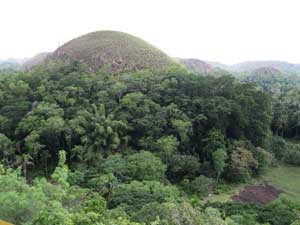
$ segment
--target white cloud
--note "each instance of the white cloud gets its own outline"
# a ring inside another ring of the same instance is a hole
[[[264,60],[268,59],[285,60],[300,64],[300,32],[298,28],[298,22],[300,18],[298,11],[300,4],[297,0],[182,0],[151,0],[146,1],[138,0],[28,0],[1,0],[0,5],[0,58],[13,57],[27,57],[43,51],[52,51],[57,47],[67,41],[88,32],[105,29],[124,31],[140,37],[157,46],[172,56],[183,57],[192,57],[229,63],[233,63],[246,60]]]

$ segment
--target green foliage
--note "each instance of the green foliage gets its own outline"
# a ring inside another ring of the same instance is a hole
[[[225,142],[224,137],[220,131],[216,130],[212,130],[208,132],[208,137],[204,139],[205,143],[204,150],[206,154],[206,157],[209,158],[213,157],[213,153],[219,149],[224,148],[225,146]]]
[[[276,136],[272,136],[270,143],[270,149],[274,154],[277,159],[282,159],[286,152],[288,148],[288,146],[286,142],[282,137]]]
[[[199,172],[200,167],[200,163],[197,157],[190,155],[180,155],[176,154],[171,156],[168,163],[168,169],[167,173],[169,178],[176,181],[181,180],[184,178],[192,178],[196,176]]]
[[[70,214],[68,212],[62,205],[60,202],[57,202],[53,201],[39,212],[39,216],[38,217],[35,221],[34,224],[39,225],[73,225]]]
[[[242,223],[252,225],[260,224],[285,225],[289,225],[298,220],[299,216],[299,206],[300,208],[299,202],[292,201],[285,198],[281,198],[269,204],[265,205],[260,205],[245,203],[230,202],[226,203],[211,203],[206,206],[210,206],[219,209],[221,213],[225,214],[237,222],[246,221]]]
[[[257,147],[255,153],[258,164],[257,171],[258,174],[261,174],[265,172],[269,167],[270,165],[271,167],[273,163],[274,165],[274,158],[273,154],[272,154],[264,149]]]
[[[39,188],[31,187],[25,183],[24,179],[20,175],[17,171],[12,171],[8,170],[7,173],[0,176],[0,199],[2,203],[0,206],[0,218],[18,225],[19,224],[24,224],[25,222],[32,221],[38,216],[40,208],[45,204],[45,197],[43,193]]]
[[[164,225],[251,224],[264,222],[273,217],[269,211],[265,211],[265,219],[260,219],[257,209],[253,206],[254,214],[250,209],[242,207],[238,212],[226,215],[222,207],[216,206],[220,211],[187,202],[191,195],[202,198],[215,190],[216,179],[208,177],[224,177],[224,183],[230,181],[246,181],[254,175],[259,175],[271,164],[270,155],[264,148],[274,153],[277,159],[282,159],[295,164],[296,147],[289,149],[284,141],[277,137],[269,139],[272,114],[272,98],[252,84],[242,83],[229,76],[200,76],[187,73],[179,68],[170,68],[163,71],[142,71],[111,76],[103,70],[94,74],[85,72],[86,67],[76,62],[68,64],[50,64],[46,67],[40,66],[29,72],[16,73],[0,76],[0,152],[1,162],[0,177],[0,218],[17,224],[36,224],[87,225],[91,224],[124,225],[140,224]],[[283,119],[288,118],[288,123],[273,123],[273,130],[283,131],[284,135],[297,132],[289,123],[296,123],[297,116],[294,109],[286,115],[286,111],[281,109]],[[281,202],[278,207],[278,214],[282,215],[285,207],[297,211],[297,207]],[[291,223],[298,220],[293,214],[287,214]],[[17,166],[21,168],[15,171],[8,168]],[[174,185],[180,185],[181,191]]]
[[[14,151],[13,142],[5,135],[0,133],[0,155],[1,159],[6,161],[6,162],[11,159],[14,153]]]
[[[213,152],[212,156],[214,168],[216,170],[217,174],[217,182],[219,178],[222,172],[223,172],[226,165],[225,160],[226,162],[227,157],[227,153],[225,149],[220,148],[214,152]]]
[[[300,164],[300,144],[291,144],[289,147],[289,148],[285,153],[283,160],[287,163],[295,166],[299,166]]]
[[[172,135],[170,136],[164,136],[157,140],[156,143],[156,147],[160,154],[162,159],[166,162],[168,162],[171,156],[177,149],[179,145],[177,138]]]
[[[160,159],[156,157],[151,153],[146,151],[141,151],[141,152],[131,155],[127,158],[127,169],[129,177],[134,180],[140,180],[138,181],[149,180],[160,180],[164,177],[166,169],[166,166],[162,163]]]
[[[66,159],[66,154],[64,150],[61,150],[59,153],[59,159],[58,166],[55,170],[51,177],[54,181],[61,185],[65,188],[69,186],[68,181],[67,183],[68,175],[68,168],[66,164],[65,165]]]
[[[160,203],[167,202],[175,202],[179,200],[180,195],[179,191],[176,187],[170,186],[166,186],[156,181],[147,181],[141,182],[137,181],[133,181],[128,184],[124,184],[120,185],[113,195],[109,203],[108,204],[109,208],[122,207],[127,213],[132,214],[138,209],[145,205],[149,203],[156,202]]]
[[[147,180],[161,180],[165,177],[166,166],[161,162],[160,158],[154,156],[151,152],[145,151],[140,151],[140,152],[130,155],[127,157],[123,157],[120,155],[115,155],[111,156],[106,160],[104,162],[101,166],[106,174],[111,173],[122,181],[127,181],[136,180],[140,181]]]
[[[195,194],[201,197],[206,196],[211,193],[214,189],[215,187],[215,180],[211,178],[206,177],[202,175],[199,176],[192,180],[184,180],[182,184],[183,190],[191,194]]]
[[[258,163],[256,159],[254,158],[252,153],[248,150],[243,147],[238,147],[231,155],[229,171],[230,177],[231,175],[231,180],[240,182],[244,182],[250,179],[252,174],[254,170],[258,168]]]
[[[218,224],[228,224],[221,218],[221,214],[216,210],[209,208],[204,212],[202,212],[194,208],[187,202],[183,202],[181,203],[161,203],[163,204],[155,203],[151,203],[144,206],[134,214],[133,218],[137,221],[148,223],[155,220],[156,216],[159,216],[160,220],[159,219],[159,224],[165,225],[182,224],[192,225],[197,224],[197,225]]]
[[[101,159],[102,155],[106,156],[113,151],[118,150],[122,143],[126,144],[126,137],[125,133],[127,128],[125,123],[121,121],[114,119],[114,115],[112,114],[107,115],[104,105],[102,105],[98,108],[93,104],[91,112],[86,110],[78,111],[75,116],[75,118],[70,121],[71,131],[71,136],[77,136],[80,140],[82,142],[83,148],[74,148],[72,156],[76,157],[81,160],[87,161],[91,163],[95,163]],[[75,151],[78,149],[82,151]]]
[[[99,194],[74,186],[70,187],[65,185],[58,185],[47,182],[46,179],[35,180],[32,185],[28,185],[23,177],[21,177],[19,169],[16,171],[8,169],[6,173],[0,175],[0,197],[2,204],[0,206],[0,218],[4,220],[8,221],[17,225],[27,224],[54,225],[67,225],[100,224],[133,224],[126,215],[115,217],[106,207],[106,202]],[[61,162],[59,168],[63,167],[64,153],[61,151]]]

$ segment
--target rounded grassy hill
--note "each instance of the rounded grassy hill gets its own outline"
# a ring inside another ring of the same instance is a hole
[[[97,31],[79,37],[72,40],[60,47],[48,57],[48,60],[59,60],[68,63],[76,61],[87,65],[89,71],[94,72],[103,69],[111,74],[116,74],[121,72],[134,71],[145,69],[156,70],[164,69],[178,64],[166,54],[160,50],[143,40],[134,36],[122,32],[112,31]]]

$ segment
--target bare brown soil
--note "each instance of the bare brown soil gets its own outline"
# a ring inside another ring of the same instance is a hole
[[[284,192],[272,186],[267,184],[260,184],[262,185],[257,185],[247,186],[241,189],[238,195],[234,195],[230,198],[234,201],[243,202],[249,202],[253,203],[266,204],[279,197],[278,196]]]

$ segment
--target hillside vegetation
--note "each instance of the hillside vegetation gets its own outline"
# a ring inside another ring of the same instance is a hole
[[[40,65],[28,70],[0,70],[0,219],[19,225],[262,225],[296,225],[300,223],[300,205],[297,188],[297,169],[300,165],[300,144],[295,140],[299,139],[300,122],[299,105],[299,77],[273,69],[265,68],[252,72],[240,74],[235,78],[222,69],[214,69],[211,76],[188,71],[160,51],[140,39],[120,32],[103,31],[88,34],[71,41],[57,50]],[[287,193],[279,196],[282,191]]]

